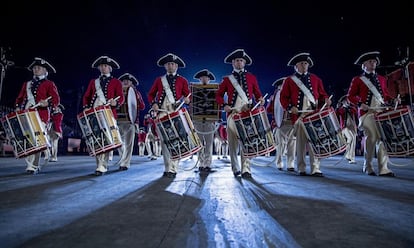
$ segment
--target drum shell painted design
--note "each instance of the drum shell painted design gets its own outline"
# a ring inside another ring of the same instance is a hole
[[[414,126],[413,115],[411,110],[408,106],[404,106],[399,108],[375,114],[375,118],[376,124],[382,140],[387,150],[389,156],[406,156],[414,154]]]
[[[310,143],[316,157],[320,158],[324,158],[339,154],[346,150],[346,143],[342,135],[340,125],[335,112],[333,108],[331,107],[324,110],[311,113],[307,115],[303,118],[303,123],[308,140]]]
[[[268,120],[267,114],[264,107],[261,106],[251,111],[248,111],[237,113],[233,116],[234,121],[237,129],[238,137],[242,145],[244,156],[249,158],[252,157],[261,156],[271,152],[276,149],[275,143],[271,127]]]
[[[88,147],[90,156],[95,156],[118,148],[122,146],[122,142],[120,133],[115,119],[112,112],[111,108],[108,106],[99,106],[94,108],[89,109],[79,114],[78,114],[77,118],[85,140]]]
[[[202,146],[201,140],[196,132],[189,114],[185,108],[181,108],[181,109],[175,112],[170,113],[160,118],[155,119],[155,122],[158,134],[161,136],[162,140],[166,145],[169,151],[171,160],[177,160],[189,157],[194,154],[201,150]]]
[[[44,124],[41,120],[39,115],[36,109],[26,109],[11,113],[4,117],[3,117],[1,121],[7,136],[10,140],[13,146],[14,154],[16,158],[22,158],[47,149],[50,145],[46,132],[46,128]]]

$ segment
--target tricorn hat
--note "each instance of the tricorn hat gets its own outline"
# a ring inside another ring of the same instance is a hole
[[[35,57],[33,62],[28,66],[28,70],[32,71],[33,67],[37,65],[46,68],[46,70],[50,73],[56,73],[56,71],[55,69],[50,63],[43,59],[38,57]]]
[[[163,67],[166,63],[171,62],[175,63],[179,66],[178,67],[184,68],[185,67],[185,63],[184,62],[181,58],[174,54],[170,53],[168,53],[162,57],[157,61],[157,65],[160,67]]]
[[[274,87],[281,85],[284,81],[286,78],[287,77],[282,77],[278,79],[272,83],[272,86],[276,86]]]
[[[377,65],[381,64],[380,63],[380,59],[379,58],[380,52],[376,51],[371,51],[373,52],[367,52],[359,56],[355,62],[353,63],[356,65],[361,65],[366,61],[371,59],[375,59],[377,61]]]
[[[196,79],[200,79],[202,76],[206,76],[210,78],[210,80],[215,80],[215,77],[213,73],[206,69],[202,69],[204,70],[201,70],[194,75],[195,80]]]
[[[119,69],[120,67],[118,63],[113,59],[107,56],[101,56],[95,60],[92,64],[92,68],[96,68],[100,65],[102,64],[106,64],[110,66],[114,69]]]
[[[309,53],[303,53],[305,52],[297,54],[290,59],[287,65],[290,66],[294,66],[299,62],[303,61],[307,61],[309,63],[309,67],[311,67],[313,66],[313,62],[311,58]]]
[[[132,74],[128,73],[125,73],[118,78],[121,81],[125,80],[129,80],[133,82],[135,85],[139,85],[139,82],[136,77],[135,78]]]
[[[233,59],[242,58],[246,60],[246,65],[250,65],[252,64],[252,60],[247,54],[244,50],[245,49],[236,49],[227,56],[224,60],[225,63],[227,63],[231,64]]]

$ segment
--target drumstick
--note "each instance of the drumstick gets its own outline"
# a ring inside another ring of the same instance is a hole
[[[116,101],[117,100],[121,97],[119,96],[117,96],[117,97],[109,99],[107,103],[106,102],[105,106],[109,106],[111,104],[109,102],[112,100]]]
[[[326,101],[320,110],[320,113],[326,106],[327,104]],[[331,99],[333,95],[332,95],[327,99],[331,100]]]
[[[50,96],[44,100],[39,101],[38,103],[31,107],[31,108],[35,108],[41,105],[41,103],[39,102],[43,101],[47,101],[51,99],[53,97],[51,96]]]
[[[184,99],[176,109],[175,112],[179,110],[183,105],[185,103]],[[188,96],[187,97],[187,98],[190,97],[191,93],[191,91]]]
[[[260,104],[260,100],[251,110],[252,111],[257,108]],[[263,96],[263,100],[267,97],[268,93],[267,93]]]
[[[396,99],[398,100],[395,102],[394,110],[398,109],[397,108],[400,97],[400,94],[398,94]]]

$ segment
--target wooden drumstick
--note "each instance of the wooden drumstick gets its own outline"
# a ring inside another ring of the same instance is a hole
[[[326,106],[327,104],[326,101],[320,110],[321,113],[322,111]],[[331,99],[333,95],[332,95],[327,99],[331,100]]]
[[[43,101],[47,101],[51,99],[52,97],[53,96],[49,96],[49,97],[43,100],[42,100],[33,106],[30,108],[33,108],[31,109],[36,108],[42,104],[40,102]]]
[[[111,104],[109,102],[112,100],[117,101],[120,97],[121,96],[117,96],[117,97],[109,99],[105,105],[105,106],[109,106]]]
[[[179,110],[183,105],[185,103],[184,99],[176,109],[175,112]],[[191,91],[187,97],[186,95],[187,98],[191,96]]]
[[[396,99],[398,100],[395,102],[394,110],[396,110],[400,99],[400,94],[398,94]]]
[[[260,101],[257,103],[256,104],[251,110],[252,111],[257,108],[260,104]],[[267,97],[268,93],[267,93],[263,96],[263,100]]]

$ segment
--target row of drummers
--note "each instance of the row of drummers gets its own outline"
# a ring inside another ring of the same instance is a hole
[[[296,140],[297,166],[300,173],[305,173],[305,145],[310,143],[309,154],[318,159],[334,155],[345,151],[347,142],[343,139],[342,128],[337,119],[335,111],[330,107],[331,99],[325,96],[323,106],[318,106],[318,100],[326,94],[321,80],[314,74],[308,72],[308,68],[314,65],[308,53],[296,54],[287,64],[295,67],[295,74],[283,80],[280,91],[276,91],[273,97],[273,107],[274,121],[279,129],[291,122]],[[412,150],[412,113],[408,107],[392,108],[387,104],[390,99],[386,92],[385,79],[374,72],[379,61],[379,52],[369,52],[360,56],[355,63],[363,66],[363,75],[353,78],[347,99],[351,105],[359,105],[360,115],[359,124],[364,130],[366,135],[365,162],[364,170],[369,174],[373,174],[372,160],[376,143],[382,140],[380,147],[382,156],[387,157],[387,151],[399,155],[409,155]],[[148,99],[157,115],[155,124],[162,140],[164,162],[166,166],[166,173],[176,173],[177,163],[180,159],[190,156],[204,148],[204,144],[195,129],[190,116],[183,104],[188,104],[190,93],[187,87],[178,88],[176,82],[184,78],[177,74],[178,67],[185,67],[184,62],[175,54],[167,54],[157,62],[158,66],[166,68],[166,75],[157,78],[152,87]],[[237,49],[225,58],[225,62],[233,65],[233,73],[224,79],[218,88],[217,96],[226,93],[235,102],[250,103],[249,98],[260,96],[257,105],[241,104],[248,107],[234,111],[233,107],[225,103],[222,97],[215,97],[217,101],[227,113],[228,123],[233,122],[233,136],[241,146],[242,164],[249,164],[242,161],[249,158],[266,154],[276,149],[276,145],[271,128],[257,82],[253,74],[245,71],[244,66],[251,64],[252,60],[242,49]],[[119,65],[112,59],[106,56],[101,56],[92,65],[101,71],[101,77],[91,80],[84,98],[84,111],[78,115],[78,121],[91,154],[97,157],[97,175],[107,171],[108,152],[123,146],[124,139],[121,135],[117,120],[116,107],[124,103],[124,98],[132,100],[136,92],[124,92],[121,88],[110,91],[110,73],[113,68],[118,69]],[[24,111],[18,111],[3,118],[2,123],[16,150],[17,157],[24,157],[40,151],[48,147],[43,125],[46,121],[40,120],[38,110],[44,110],[50,97],[41,94],[31,87],[35,82],[30,80],[25,88],[26,107]],[[249,167],[240,167],[233,153],[238,153],[233,141],[233,145],[229,144],[233,174],[250,173]],[[129,120],[137,120],[137,101],[127,100]],[[31,66],[35,74],[35,68],[40,67],[50,71],[51,65],[42,59],[37,59]],[[379,165],[380,175],[394,175],[386,166],[386,159],[378,159],[383,164]],[[311,174],[322,175],[318,167],[311,165]],[[248,86],[249,79],[254,78],[255,84]],[[184,100],[177,105],[176,98]],[[27,104],[34,99],[36,104]],[[39,166],[32,163],[32,167]]]

